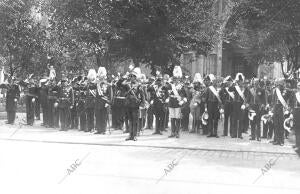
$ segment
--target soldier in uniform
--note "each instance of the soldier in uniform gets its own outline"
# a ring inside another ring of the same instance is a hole
[[[147,99],[150,103],[149,102],[149,106],[147,110],[147,124],[146,128],[149,129],[153,129],[154,112],[153,108],[153,102],[151,105],[151,101],[152,103],[155,97],[155,92],[152,91],[152,86],[155,82],[155,79],[153,78],[149,78],[149,81],[147,86],[147,90],[148,96],[147,94],[148,99]],[[159,75],[160,76],[160,80],[161,80],[161,76]]]
[[[99,67],[98,71],[97,80],[97,87],[96,85],[97,91],[95,103],[95,107],[96,125],[96,134],[105,134],[109,116],[109,104],[111,104],[112,94],[112,90],[111,86],[107,81],[107,73],[105,68],[103,67]]]
[[[143,102],[145,98],[144,94],[138,83],[137,79],[140,75],[141,73],[140,68],[136,67],[130,73],[128,77],[129,80],[128,80],[126,84],[126,80],[119,84],[123,85],[126,89],[126,95],[125,93],[126,101],[125,101],[127,116],[128,114],[129,126],[129,136],[126,140],[126,141],[131,140],[135,141],[137,140],[136,136],[137,136],[138,125],[138,121],[139,107]]]
[[[87,78],[83,76],[80,76],[79,79],[78,87],[76,87],[76,92],[78,92],[79,93],[78,98],[78,105],[76,106],[77,110],[77,114],[79,118],[80,127],[79,125],[80,132],[81,131],[86,131],[87,124],[86,111],[85,105],[86,97],[86,93],[87,93],[85,89],[86,87],[86,80]]]
[[[169,116],[171,120],[171,135],[168,137],[170,138],[174,137],[179,138],[180,129],[182,116],[181,113],[181,108],[187,101],[185,90],[184,91],[183,84],[179,81],[182,77],[182,73],[181,68],[180,66],[175,66],[173,72],[173,74],[172,83],[166,85],[169,95],[168,93],[169,96],[166,102],[168,103],[169,111]]]
[[[16,81],[14,77],[9,77],[8,79],[8,83],[4,83],[0,84],[0,88],[5,88],[7,92],[6,95],[6,103],[7,121],[8,119],[7,124],[14,124],[17,108],[17,103],[20,97],[20,91],[19,87],[16,83]]]
[[[200,106],[202,99],[202,95],[204,86],[202,78],[200,73],[196,73],[194,77],[193,84],[193,88],[192,95],[193,97],[190,103],[190,110],[193,117],[193,121],[192,128],[191,132],[199,132],[201,125],[201,117],[203,113],[203,111],[201,114],[201,106]]]
[[[48,104],[47,102],[48,113],[47,111],[48,121],[49,127],[54,128],[55,128],[59,127],[58,122],[59,124],[59,119],[58,102],[58,87],[54,78],[50,79],[46,85],[47,85],[48,89]]]
[[[33,78],[31,74],[28,79],[28,81],[21,81],[20,84],[21,85],[25,88],[25,90],[24,92],[26,96],[26,111],[27,125],[33,125],[35,116],[35,103],[38,96],[37,91],[38,93],[38,89],[34,79]]]
[[[296,148],[296,151],[299,152],[300,146],[300,114],[300,81],[297,85],[297,88],[294,94],[294,106],[293,113],[294,121],[295,125],[294,125],[296,141],[296,145],[293,147]]]
[[[78,76],[79,77],[73,78],[73,79],[71,83],[73,88],[72,89],[72,97],[73,99],[72,104],[70,108],[70,115],[71,113],[70,120],[70,128],[73,129],[78,129],[79,122],[78,111],[78,106],[80,94],[80,90],[78,82],[82,78]]]
[[[233,113],[232,115],[233,117],[232,122],[233,120],[232,126],[232,130],[233,132],[231,137],[234,138],[239,137],[237,138],[243,139],[242,135],[243,127],[244,127],[243,123],[245,115],[245,109],[248,108],[249,96],[250,92],[248,88],[246,87],[245,86],[244,81],[245,79],[243,74],[239,73],[237,73],[235,80],[236,83],[229,87],[228,91],[234,93],[233,109]]]
[[[263,123],[263,138],[272,139],[273,135],[274,127],[273,120],[269,114],[270,113],[271,113],[272,94],[272,87],[271,82],[270,80],[266,80],[265,83],[266,101],[266,106],[264,112],[263,110],[263,115],[268,115],[268,119],[266,119]]]
[[[232,130],[232,126],[233,120],[232,122],[233,116],[232,118],[233,110],[233,106],[234,94],[233,92],[229,92],[229,86],[231,86],[233,82],[233,79],[230,77],[232,76],[229,76],[225,78],[223,84],[222,83],[222,88],[220,92],[220,96],[223,104],[224,110],[224,127],[223,136],[228,136],[228,130],[229,120],[230,122],[230,127],[229,132],[230,136],[233,136]]]
[[[94,130],[95,106],[95,100],[97,91],[96,88],[96,82],[97,74],[95,70],[94,69],[90,69],[88,73],[87,80],[87,84],[85,88],[86,94],[85,108],[86,112],[87,124],[87,130],[84,132],[92,132],[93,128]]]
[[[220,118],[220,109],[222,102],[220,96],[219,91],[217,91],[217,85],[216,79],[213,74],[211,74],[207,76],[207,78],[211,84],[207,87],[204,96],[204,100],[206,103],[206,107],[208,114],[208,130],[210,131],[210,135],[206,136],[209,137],[214,137],[218,138],[219,137],[217,133],[218,127],[218,122]]]
[[[40,100],[39,100],[41,105],[43,116],[43,121],[42,126],[48,127],[49,126],[48,117],[48,109],[47,111],[48,107],[48,101],[47,103],[48,94],[48,87],[45,85],[48,80],[48,79],[44,77],[44,78],[40,80],[39,95]]]
[[[274,140],[270,142],[273,143],[275,145],[279,145],[283,146],[284,144],[284,126],[283,128],[284,120],[283,113],[287,110],[289,109],[287,102],[288,97],[287,93],[288,94],[284,88],[284,80],[276,80],[275,83],[276,88],[274,90],[273,98],[272,100],[273,108],[273,112],[274,132]]]
[[[181,109],[182,114],[182,118],[181,127],[183,131],[188,131],[189,124],[190,106],[189,106],[192,99],[192,86],[189,79],[189,76],[186,76],[183,88],[184,88],[187,100],[186,104],[185,102]]]
[[[257,80],[259,79],[254,79],[253,82],[252,88],[250,89],[251,95],[250,102],[249,117],[251,128],[251,136],[250,140],[255,140],[260,141],[261,139],[261,116],[262,116],[265,109],[266,103],[266,93],[264,88],[263,87],[264,82]]]
[[[165,117],[166,111],[165,102],[167,98],[167,91],[163,84],[162,83],[162,78],[160,77],[158,77],[153,85],[149,86],[148,90],[150,93],[151,97],[150,102],[150,106],[152,106],[156,121],[155,126],[155,132],[152,134],[158,134],[162,135],[162,131],[164,130],[165,124]]]
[[[68,81],[65,75],[63,75],[61,81],[60,85],[58,90],[59,102],[58,106],[59,110],[60,126],[62,131],[68,130],[69,126],[70,112],[70,108],[73,103],[71,102],[73,101],[72,94],[72,88],[69,84],[68,86]]]

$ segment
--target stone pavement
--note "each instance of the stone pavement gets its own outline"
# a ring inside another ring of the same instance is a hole
[[[15,125],[8,125],[4,124],[4,121],[0,121],[0,139],[6,140],[27,141],[32,141],[74,144],[102,145],[113,146],[124,146],[149,147],[180,149],[216,151],[241,152],[267,153],[276,154],[283,154],[296,155],[296,154],[292,147],[290,140],[286,140],[284,146],[275,146],[267,142],[270,141],[263,138],[261,142],[249,141],[249,134],[243,134],[244,139],[233,139],[229,137],[211,138],[198,134],[193,134],[186,132],[182,132],[180,139],[172,138],[168,138],[170,132],[166,132],[162,135],[152,135],[153,130],[144,130],[136,142],[130,141],[125,141],[125,139],[128,135],[119,130],[112,130],[112,134],[100,135],[96,135],[92,133],[81,132],[77,130],[60,131],[57,129],[40,127],[40,121],[36,122],[33,127],[25,125],[24,115],[18,115]],[[221,130],[217,134],[222,135]]]

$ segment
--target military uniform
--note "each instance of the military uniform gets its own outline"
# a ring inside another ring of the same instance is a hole
[[[59,126],[59,118],[58,101],[58,87],[55,83],[54,81],[51,81],[47,84],[48,88],[48,101],[47,106],[48,110],[47,115],[48,117],[49,127],[55,128],[53,127],[58,128]]]
[[[105,81],[102,82],[97,84],[97,93],[95,101],[95,110],[96,122],[96,126],[97,134],[105,134],[108,121],[109,114],[109,104],[111,104],[112,93],[112,89],[110,85]]]
[[[70,117],[70,108],[73,103],[72,88],[72,87],[68,85],[64,85],[67,80],[62,80],[61,83],[62,81],[61,85],[58,90],[59,102],[58,106],[59,110],[60,126],[62,131],[63,130],[67,130],[70,126],[69,127],[70,121],[69,123]]]
[[[251,94],[250,105],[251,110],[254,111],[256,115],[253,118],[253,120],[250,120],[251,132],[251,140],[256,140],[260,141],[261,135],[261,117],[265,108],[266,104],[266,94],[265,89],[259,86],[255,86],[250,89]]]
[[[8,119],[7,124],[14,124],[17,108],[17,102],[20,97],[20,93],[19,86],[15,84],[2,84],[1,83],[0,88],[4,88],[7,90],[6,97],[6,103],[7,121]]]
[[[36,100],[38,97],[38,88],[34,82],[32,81],[29,83],[22,81],[21,80],[20,84],[25,87],[24,92],[26,96],[26,112],[27,124],[29,125],[33,125],[35,116],[35,110]]]
[[[218,91],[215,89],[216,94],[214,94],[213,90],[214,86],[209,86],[206,90],[204,96],[205,101],[207,106],[207,111],[209,116],[208,119],[208,130],[210,131],[210,135],[207,137],[218,137],[217,131],[218,129],[218,122],[220,118],[220,107],[221,103],[219,95],[219,91]]]
[[[228,136],[229,121],[230,123],[230,127],[229,132],[230,136],[233,136],[233,132],[232,128],[233,118],[232,113],[233,115],[233,107],[234,93],[230,92],[229,93],[228,87],[223,87],[220,92],[220,97],[222,101],[224,109],[224,125],[223,136]]]
[[[148,90],[149,91],[151,96],[150,101],[150,106],[152,106],[154,115],[155,115],[156,121],[155,126],[155,130],[154,134],[161,134],[163,130],[164,132],[165,127],[165,123],[166,115],[166,106],[165,102],[168,96],[168,94],[166,88],[160,83],[149,87]]]

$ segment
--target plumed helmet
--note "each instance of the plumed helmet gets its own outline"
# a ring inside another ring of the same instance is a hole
[[[179,66],[175,66],[173,72],[173,77],[180,78],[182,78],[183,74],[182,73],[181,67]]]
[[[164,74],[163,78],[165,81],[169,81],[170,80],[170,76],[168,74]]]
[[[129,66],[129,71],[133,71],[134,67],[133,63],[132,65],[131,63]]]
[[[213,74],[209,74],[207,77],[207,80],[211,82],[212,82],[216,79],[214,75]]]
[[[141,69],[139,67],[135,67],[131,72],[130,74],[136,76],[138,79],[140,77],[141,73]]]
[[[96,71],[94,70],[96,69],[90,69],[88,73],[87,78],[89,81],[94,81],[96,79],[97,75]]]
[[[99,67],[98,70],[98,77],[102,78],[106,78],[107,74],[106,68],[104,67]]]
[[[243,74],[241,73],[237,73],[235,79],[235,81],[240,81],[244,82],[245,80],[245,78]]]
[[[196,73],[194,77],[193,83],[200,82],[198,83],[202,83],[203,82],[202,77],[200,73]]]
[[[227,76],[224,80],[223,83],[232,82],[233,80],[231,76]]]

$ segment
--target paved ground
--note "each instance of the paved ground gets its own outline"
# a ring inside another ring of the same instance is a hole
[[[18,124],[19,120],[15,126],[4,125],[0,121],[0,193],[76,193],[139,193],[218,193],[300,193],[300,160],[291,147],[290,143],[282,147],[269,144],[266,139],[262,142],[251,142],[246,139],[240,140],[227,138],[211,139],[200,135],[184,133],[180,139],[167,139],[168,132],[161,136],[151,136],[152,131],[146,130],[137,142],[124,142],[127,135],[118,130],[109,135],[96,135],[75,131],[62,132],[55,129],[46,129],[36,125],[31,127]],[[272,163],[271,167],[262,174],[262,169],[267,163]],[[167,169],[173,163],[173,169]],[[74,170],[70,171],[72,163]]]

